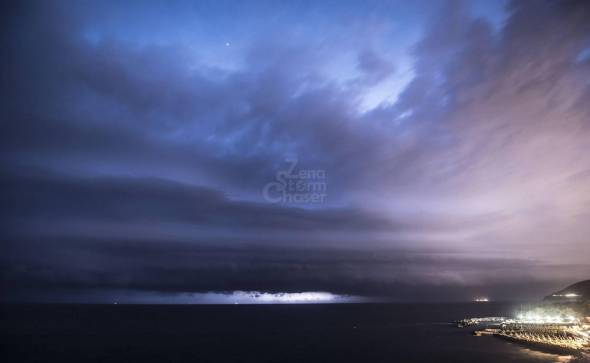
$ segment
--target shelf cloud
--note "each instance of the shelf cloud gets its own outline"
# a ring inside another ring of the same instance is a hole
[[[2,121],[0,125],[2,230],[0,270],[5,299],[39,300],[48,291],[63,291],[64,301],[82,291],[126,291],[168,295],[257,291],[262,294],[315,292],[400,299],[461,299],[477,293],[504,298],[537,296],[589,275],[590,157],[590,5],[583,1],[518,1],[486,5],[483,14],[473,8],[483,4],[458,1],[389,5],[378,2],[355,2],[336,10],[326,3],[302,8],[292,4],[177,3],[173,5],[106,2],[80,4],[25,2],[3,5],[1,73]]]

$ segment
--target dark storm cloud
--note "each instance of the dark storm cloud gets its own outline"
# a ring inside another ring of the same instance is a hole
[[[298,21],[274,26],[281,37],[255,29],[237,52],[233,41],[214,39],[211,44],[195,35],[199,30],[186,24],[189,41],[157,22],[152,32],[139,26],[161,18],[127,5],[106,4],[85,9],[73,5],[23,2],[5,5],[1,65],[2,122],[0,127],[3,272],[5,286],[100,288],[122,288],[179,292],[239,290],[297,291],[324,290],[342,293],[449,298],[462,288],[470,293],[485,285],[500,295],[514,286],[533,282],[553,287],[588,273],[588,266],[579,259],[588,251],[589,162],[589,60],[579,55],[590,46],[590,13],[585,2],[516,2],[509,5],[505,24],[498,29],[485,18],[473,18],[465,2],[447,2],[427,24],[419,41],[410,48],[413,75],[396,99],[364,112],[361,106],[368,90],[404,80],[403,59],[389,59],[377,37],[365,39],[395,20],[372,16],[357,37],[354,26],[338,39],[324,22],[325,32],[297,27]],[[320,169],[328,173],[328,204],[311,206],[268,204],[262,197],[261,189],[285,168],[285,159],[297,157],[300,168]],[[116,12],[138,15],[137,24],[109,19]],[[418,248],[433,249],[427,254],[417,253]]]
[[[300,65],[315,62],[313,52],[301,46],[287,47],[272,45],[255,48],[249,57],[247,71],[233,72],[211,69],[188,72],[188,55],[183,48],[151,46],[134,48],[110,39],[93,46],[74,36],[76,32],[58,23],[59,11],[52,8],[49,14],[22,11],[31,24],[19,21],[17,34],[9,39],[8,49],[15,56],[7,58],[3,67],[13,86],[4,90],[12,100],[6,116],[13,121],[3,124],[3,150],[6,155],[28,162],[84,169],[81,163],[96,164],[128,169],[130,173],[149,173],[159,175],[162,171],[188,178],[210,178],[212,182],[239,189],[259,190],[273,175],[278,163],[283,162],[286,156],[294,154],[308,164],[343,174],[334,180],[334,189],[347,182],[354,174],[361,174],[362,158],[374,159],[378,149],[378,130],[359,128],[348,93],[320,79],[314,79],[312,70]],[[385,76],[390,66],[373,53],[363,52],[362,70],[371,78]],[[46,45],[40,49],[21,47],[33,38]],[[293,91],[303,87],[306,91],[294,97]],[[348,167],[339,162],[343,157],[349,159]],[[90,108],[100,112],[86,112]]]
[[[236,248],[199,246],[192,243],[163,241],[103,240],[91,239],[83,241],[62,239],[41,242],[30,240],[28,248],[23,248],[21,243],[13,244],[11,250],[3,255],[2,277],[7,289],[18,291],[34,288],[55,289],[126,289],[132,291],[157,291],[176,294],[195,292],[240,290],[278,292],[318,291],[379,297],[392,296],[401,299],[444,299],[455,300],[468,299],[479,290],[491,294],[497,299],[523,298],[531,291],[541,294],[551,289],[547,286],[567,282],[567,272],[572,266],[547,265],[531,260],[482,258],[438,251],[411,252],[400,250],[387,250],[377,253],[355,250],[303,249],[299,248],[277,249],[258,246],[254,244]],[[539,285],[523,290],[507,292],[514,287],[534,281]],[[26,256],[27,268],[14,262],[15,255],[21,259]],[[552,281],[535,278],[538,273],[553,275]],[[581,272],[587,271],[584,266],[573,266]]]
[[[206,227],[239,230],[257,229],[262,231],[283,230],[300,231],[307,233],[318,231],[352,230],[357,231],[392,231],[408,227],[380,216],[349,208],[335,208],[316,210],[231,200],[218,191],[155,178],[81,178],[53,175],[5,175],[0,181],[0,187],[3,191],[1,202],[9,212],[2,216],[3,224],[21,221],[51,221],[59,231],[59,223],[74,220],[100,222],[113,221],[131,223],[138,222],[151,224],[172,222]],[[32,232],[29,226],[26,231]]]

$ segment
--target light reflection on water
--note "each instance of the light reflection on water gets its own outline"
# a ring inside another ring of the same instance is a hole
[[[527,348],[521,348],[526,354],[536,359],[543,360],[548,362],[561,363],[566,363],[571,361],[575,357],[571,355],[562,355],[550,353],[543,352]]]

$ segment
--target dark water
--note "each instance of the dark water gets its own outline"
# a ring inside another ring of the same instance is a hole
[[[130,305],[5,305],[1,307],[0,344],[4,357],[11,356],[6,362],[297,362],[553,362],[565,358],[550,354],[539,353],[493,337],[472,337],[468,330],[455,328],[447,322],[464,317],[494,315],[511,312],[514,306],[490,303],[486,304],[375,304],[307,305],[148,306]]]

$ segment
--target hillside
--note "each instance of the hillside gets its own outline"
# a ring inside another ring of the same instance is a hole
[[[561,290],[552,293],[544,298],[545,301],[554,302],[590,302],[590,280],[585,280],[573,284]]]

